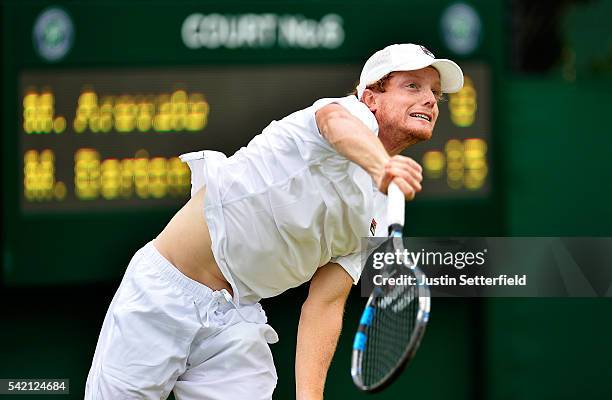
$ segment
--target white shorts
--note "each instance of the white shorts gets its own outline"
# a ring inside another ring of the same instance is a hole
[[[277,333],[268,325],[265,314],[258,303],[238,308],[228,301],[231,297],[224,291],[214,291],[182,274],[149,243],[134,255],[107,312],[99,338],[86,386],[85,399],[165,399],[173,389],[176,400],[205,399],[271,399],[277,378],[269,344],[278,341]]]

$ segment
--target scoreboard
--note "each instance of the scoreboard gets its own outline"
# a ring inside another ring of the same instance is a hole
[[[125,266],[129,254],[155,236],[189,196],[190,172],[177,156],[190,151],[209,149],[232,154],[271,123],[324,97],[343,97],[355,87],[363,63],[373,51],[394,42],[411,41],[394,30],[374,35],[355,26],[357,16],[349,4],[316,12],[304,6],[263,3],[255,9],[236,7],[204,13],[191,3],[168,3],[151,13],[147,27],[152,39],[138,46],[128,36],[140,34],[132,29],[140,15],[138,3],[128,3],[122,10],[135,19],[128,23],[120,18],[110,34],[110,25],[79,18],[88,13],[112,13],[112,7],[81,5],[45,8],[34,3],[7,9],[15,14],[16,31],[30,36],[3,76],[14,106],[3,109],[5,137],[3,141],[4,232],[4,281],[8,284],[96,281],[115,277]],[[482,59],[458,59],[434,39],[414,37],[412,41],[433,42],[438,57],[456,58],[465,73],[465,87],[440,104],[440,114],[431,140],[411,147],[404,152],[424,167],[423,191],[415,202],[486,200],[492,192],[491,121],[491,73],[489,63]],[[113,48],[99,41],[102,34],[119,38]],[[40,49],[49,34],[54,41],[46,53]],[[69,41],[65,55],[59,55],[61,41]],[[45,29],[39,27],[44,17],[53,22]],[[175,39],[171,42],[161,40],[160,32]],[[149,56],[142,46],[149,46]]]
[[[266,66],[211,68],[180,70],[134,70],[23,72],[20,81],[22,111],[20,136],[22,167],[21,208],[25,213],[46,212],[112,212],[118,208],[139,210],[150,207],[174,207],[184,202],[190,188],[189,168],[177,158],[182,153],[203,149],[214,149],[230,154],[246,143],[272,120],[309,105],[319,97],[340,96],[350,90],[360,65],[342,67]],[[440,104],[442,108],[433,139],[405,152],[424,165],[425,181],[419,199],[485,196],[488,190],[488,126],[486,100],[488,93],[486,69],[481,65],[464,65],[466,85],[459,93],[449,95],[448,101]]]

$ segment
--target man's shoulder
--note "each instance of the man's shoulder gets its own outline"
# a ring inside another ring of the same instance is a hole
[[[357,98],[356,96],[352,95],[342,97],[324,98],[319,99],[313,103],[312,107],[315,111],[329,104],[335,103],[343,106],[347,108],[359,107],[359,104],[362,104]]]
[[[317,100],[309,106],[302,109],[296,111],[288,115],[284,119],[290,119],[301,115],[308,114],[314,114],[321,108],[329,104],[334,103],[342,105],[347,108],[352,107],[357,107],[360,103],[354,95],[350,95],[343,97],[339,97],[321,98]]]
[[[327,105],[333,103],[338,104],[346,109],[347,111],[360,120],[371,130],[376,134],[378,134],[378,124],[374,115],[366,105],[359,100],[353,95],[348,95],[348,96],[336,98],[325,98],[317,100],[312,107],[314,112]]]
[[[361,119],[367,118],[368,117],[361,113],[369,112],[365,106],[365,110],[359,110],[359,104],[361,104],[355,96],[350,95],[344,97],[322,98],[318,99],[314,103],[307,107],[294,112],[286,116],[279,121],[274,121],[270,124],[273,126],[278,123],[282,124],[289,123],[295,127],[301,127],[305,129],[318,131],[315,124],[315,115],[318,110],[329,104],[335,103],[340,105],[347,109],[350,113],[355,115]]]

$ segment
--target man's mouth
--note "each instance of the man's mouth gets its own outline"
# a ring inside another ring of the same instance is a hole
[[[431,122],[431,118],[429,115],[421,113],[411,113],[410,116],[415,118],[419,118],[425,120],[429,122]]]

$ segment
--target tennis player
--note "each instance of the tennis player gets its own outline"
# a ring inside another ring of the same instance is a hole
[[[310,281],[309,294],[301,309],[297,338],[295,371],[297,399],[321,399],[328,368],[341,330],[344,304],[352,285],[358,281],[361,271],[359,250],[361,238],[370,235],[384,236],[385,193],[390,181],[396,182],[409,201],[421,190],[421,168],[416,161],[398,154],[410,145],[430,138],[438,116],[438,102],[444,92],[457,92],[463,85],[462,71],[453,61],[437,58],[423,46],[398,43],[377,52],[365,62],[354,96],[320,99],[311,106],[272,123],[231,157],[209,150],[182,155],[192,172],[192,197],[157,237],[135,254],[112,301],[103,324],[86,387],[86,399],[165,399],[173,389],[178,400],[205,399],[270,399],[278,379],[268,344],[278,340],[258,301]]]

